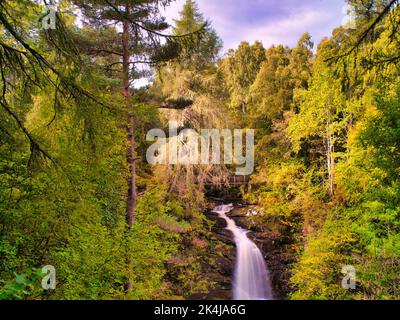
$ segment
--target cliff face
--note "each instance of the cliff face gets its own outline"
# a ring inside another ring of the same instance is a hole
[[[166,277],[166,281],[178,299],[199,300],[232,300],[231,286],[235,260],[235,246],[231,239],[229,231],[225,230],[226,225],[224,220],[218,218],[218,214],[206,212],[202,223],[192,232],[185,235],[182,242],[182,247],[178,255],[170,258],[168,269],[169,271]]]
[[[214,282],[214,288],[207,294],[202,296],[203,299],[220,300],[232,300],[232,279],[234,271],[235,257],[235,246],[229,231],[225,229],[226,225],[225,221],[219,218],[217,214],[208,211],[206,214],[207,219],[211,222],[211,234],[208,240],[211,249],[207,255],[209,260],[211,263],[202,265],[202,269],[210,281]]]
[[[235,244],[231,232],[226,229],[226,221],[211,211],[215,206],[222,204],[235,203],[235,209],[227,215],[234,219],[237,225],[249,231],[248,236],[260,249],[264,257],[269,271],[275,299],[286,299],[291,291],[289,279],[291,275],[290,270],[292,264],[296,262],[296,255],[293,244],[293,236],[288,229],[283,228],[279,221],[275,221],[259,214],[259,208],[243,203],[238,194],[228,192],[224,194],[216,194],[208,198],[207,210],[204,215],[203,225],[200,232],[195,235],[189,235],[184,250],[189,250],[199,266],[196,272],[197,282],[204,281],[208,285],[202,290],[194,290],[190,292],[182,292],[178,293],[186,299],[197,300],[207,299],[212,300],[232,300],[232,283],[235,265],[236,251]],[[170,279],[178,287],[180,273]],[[202,248],[196,250],[196,242],[203,243]],[[180,272],[186,272],[181,268]]]

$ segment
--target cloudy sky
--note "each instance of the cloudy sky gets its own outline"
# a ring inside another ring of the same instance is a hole
[[[259,40],[267,47],[273,44],[282,44],[294,46],[303,32],[310,32],[316,44],[325,36],[330,36],[333,29],[345,21],[346,6],[344,0],[197,0],[200,10],[212,23],[217,32],[224,42],[224,51],[230,48],[236,48],[242,39],[251,42]],[[167,20],[172,24],[173,18],[178,18],[178,14],[186,0],[178,0],[166,10]]]

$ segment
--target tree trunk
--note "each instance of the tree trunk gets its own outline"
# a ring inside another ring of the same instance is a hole
[[[129,21],[125,20],[123,23],[123,32],[122,36],[123,46],[123,94],[125,98],[125,106],[128,113],[127,126],[126,124],[128,146],[127,159],[129,169],[128,180],[128,191],[126,209],[126,218],[127,226],[129,230],[132,228],[134,222],[136,199],[136,181],[135,177],[136,173],[135,156],[135,148],[134,125],[134,118],[130,110],[130,98],[132,95],[130,88],[130,61],[129,38]],[[126,14],[129,15],[129,5],[126,8]]]
[[[129,21],[125,20],[123,23],[122,43],[123,47],[122,78],[123,90],[123,95],[125,99],[125,106],[128,116],[127,115],[126,131],[127,133],[126,138],[128,143],[127,160],[129,170],[128,175],[128,190],[126,208],[126,221],[128,232],[132,229],[134,221],[136,201],[136,181],[135,176],[136,172],[135,155],[134,121],[134,117],[132,114],[130,99],[132,95],[130,88],[130,57],[131,57],[129,45]],[[128,292],[132,289],[132,284],[129,275],[125,287]],[[132,262],[127,254],[127,264],[129,269]],[[130,8],[128,4],[126,7],[126,14],[129,15]],[[130,248],[126,249],[130,251]]]
[[[327,156],[327,164],[329,180],[329,189],[331,197],[334,193],[334,184],[335,168],[334,155],[333,157],[334,149],[334,144],[333,137],[331,131],[329,127],[329,123],[327,123],[328,130],[327,131],[327,150],[326,154]]]

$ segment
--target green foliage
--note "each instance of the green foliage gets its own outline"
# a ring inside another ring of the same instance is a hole
[[[15,279],[10,281],[6,282],[2,280],[3,286],[0,290],[0,300],[8,300],[23,299],[29,296],[38,291],[39,285],[43,276],[41,269],[35,270],[34,269],[21,274],[15,274]]]
[[[237,50],[229,50],[226,58],[221,61],[219,65],[231,97],[229,105],[235,112],[245,111],[245,106],[247,103],[247,95],[250,87],[256,78],[262,64],[265,59],[265,50],[261,43],[262,42],[257,42],[252,45],[246,42],[241,42]]]
[[[291,299],[399,299],[400,247],[400,158],[399,7],[391,5],[392,1],[349,0],[357,28],[341,26],[320,43],[315,57],[310,34],[303,34],[294,49],[279,44],[265,50],[261,42],[243,43],[217,62],[222,43],[193,0],[188,0],[175,23],[172,37],[161,35],[169,27],[160,14],[159,5],[167,5],[172,1],[112,1],[63,1],[63,14],[54,31],[40,31],[37,18],[42,8],[37,1],[2,1],[0,5],[0,74],[0,194],[0,299],[180,299],[206,293],[217,285],[207,274],[227,249],[214,239],[201,212],[205,208],[204,181],[210,177],[220,183],[229,173],[224,166],[199,167],[193,166],[151,167],[144,163],[146,131],[172,120],[191,128],[249,127],[256,129],[256,170],[244,199],[259,205],[259,215],[250,219],[260,230],[268,230],[273,246],[279,246],[287,263],[281,279],[290,286]],[[127,231],[125,218],[128,166],[126,162],[126,119],[128,114],[134,118],[138,196],[134,226]],[[125,98],[121,93],[121,81],[128,82],[149,73],[135,66],[130,70],[121,70],[121,50],[131,57],[152,59],[151,63],[160,63],[154,84]],[[43,265],[52,265],[56,268],[57,290],[44,291],[41,287]],[[356,290],[344,290],[341,285],[343,264],[356,268]],[[88,24],[81,27],[73,26],[72,3],[81,8]],[[120,33],[114,25],[127,19],[130,25],[128,42],[116,41]],[[175,109],[158,112],[160,97]],[[363,35],[360,30],[373,26]]]
[[[399,9],[395,7],[387,18],[377,22],[376,27],[350,54],[337,58],[353,49],[361,33],[351,28],[341,27],[334,30],[332,37],[320,42],[316,57],[312,57],[310,36],[304,35],[295,49],[278,46],[266,50],[266,57],[250,88],[243,91],[240,96],[249,96],[247,114],[239,118],[244,125],[258,128],[257,148],[257,172],[252,177],[251,192],[244,197],[259,206],[260,215],[252,218],[260,227],[269,229],[273,238],[286,242],[280,247],[286,254],[296,257],[297,263],[287,266],[292,299],[399,299],[398,275],[400,270],[399,239],[399,158],[399,108],[398,77],[399,73],[397,33],[392,31],[398,26]],[[368,27],[390,1],[349,1],[355,8],[355,23],[361,29]],[[341,272],[343,265],[353,265],[356,270],[356,290],[344,290],[340,284],[344,276]],[[230,91],[230,102],[237,106],[238,100],[234,92]],[[220,63],[226,65],[231,57]]]
[[[377,96],[377,102],[378,112],[369,123],[367,128],[362,134],[360,138],[364,146],[373,148],[373,153],[376,160],[376,166],[385,170],[388,176],[387,179],[389,183],[396,179],[399,174],[400,166],[400,112],[399,108],[400,100],[400,91],[397,91],[393,97]]]
[[[299,299],[303,300],[308,299],[337,300],[347,299],[351,298],[350,292],[344,290],[341,286],[341,282],[343,275],[341,274],[342,266],[347,265],[351,265],[351,260],[348,255],[355,242],[355,237],[348,229],[348,224],[346,221],[328,218],[317,237],[309,237],[307,243],[299,261],[293,271],[294,275],[291,279],[292,284],[295,288],[294,292],[291,296],[292,299]]]

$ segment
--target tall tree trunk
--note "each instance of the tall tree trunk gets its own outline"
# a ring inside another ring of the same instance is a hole
[[[136,177],[135,148],[134,125],[134,117],[132,114],[130,99],[132,95],[130,88],[130,57],[131,57],[129,45],[129,38],[130,34],[129,29],[129,21],[125,20],[123,23],[123,31],[122,35],[123,49],[122,75],[123,93],[125,100],[125,106],[128,115],[127,117],[126,130],[127,134],[126,137],[128,144],[127,157],[127,161],[129,169],[128,178],[128,190],[126,208],[126,220],[128,232],[132,229],[134,221],[136,201]],[[126,290],[129,291],[132,289],[132,284],[129,276],[125,285]],[[128,255],[127,260],[128,270],[130,267],[132,262]],[[126,4],[126,14],[129,15],[130,11],[130,6]],[[127,248],[128,251],[131,248]]]
[[[126,209],[126,220],[128,229],[132,228],[134,222],[136,199],[136,181],[135,177],[136,173],[135,154],[134,120],[134,118],[131,112],[130,98],[132,95],[130,88],[130,60],[129,37],[129,21],[125,20],[123,23],[123,32],[122,36],[123,46],[123,94],[125,98],[125,106],[128,112],[128,116],[126,128],[127,132],[128,149],[127,156],[127,160],[129,168],[128,181],[128,191]],[[126,14],[129,15],[129,5],[126,6]]]

